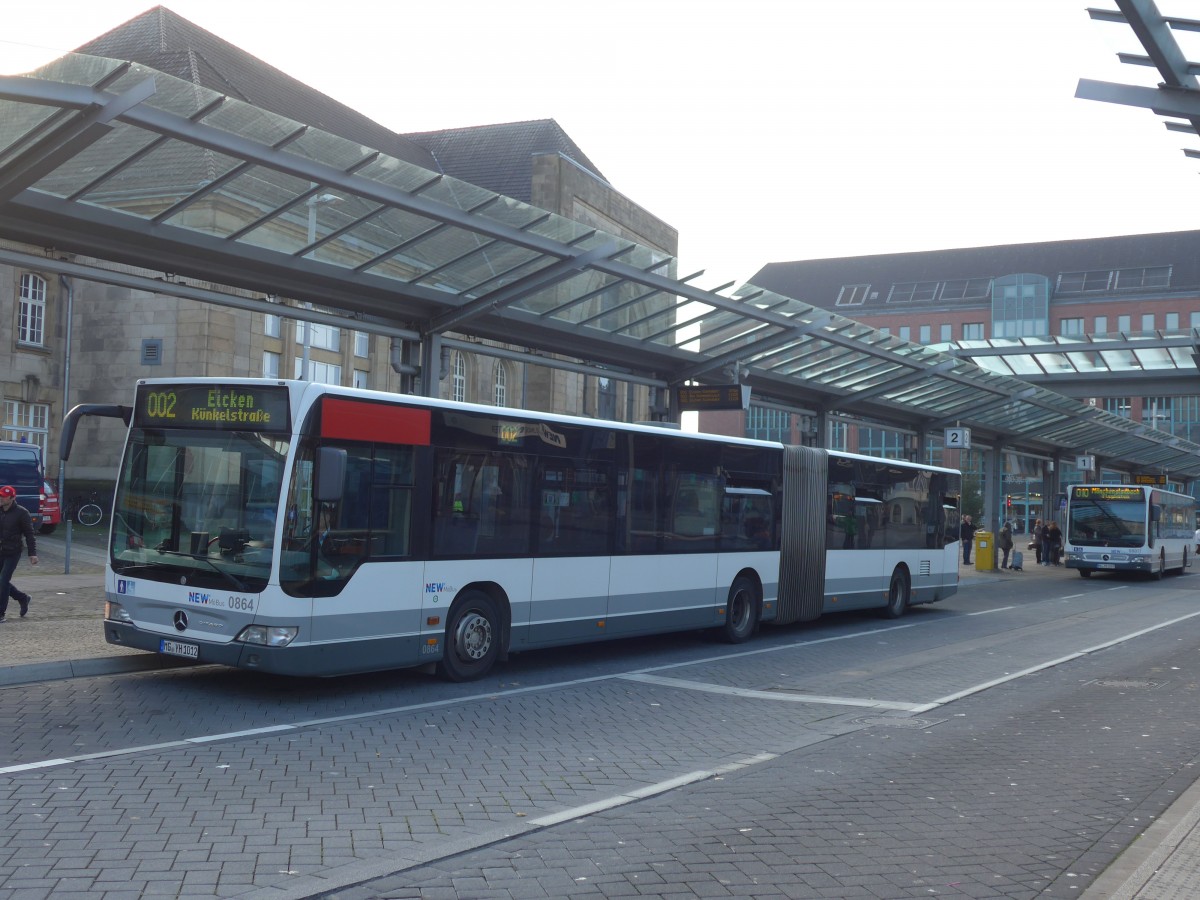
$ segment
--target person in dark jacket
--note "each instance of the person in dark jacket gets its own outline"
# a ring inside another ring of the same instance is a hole
[[[1011,522],[1005,521],[999,535],[998,546],[1003,554],[1003,560],[1000,567],[1002,569],[1008,569],[1010,556],[1014,546]]]
[[[18,600],[21,618],[27,615],[31,598],[28,593],[20,591],[11,581],[21,555],[21,544],[24,539],[31,564],[36,566],[38,562],[35,537],[29,512],[22,506],[16,503],[16,491],[11,485],[0,486],[0,623],[4,622],[10,596]]]
[[[963,563],[969,566],[974,533],[976,530],[969,515],[963,515],[962,522],[960,528],[960,537],[962,544]]]
[[[1056,522],[1052,520],[1046,525],[1045,542],[1042,555],[1048,560],[1050,565],[1056,566],[1060,565],[1060,558],[1063,546],[1063,537],[1060,529]]]

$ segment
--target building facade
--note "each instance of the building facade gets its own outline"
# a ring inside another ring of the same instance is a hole
[[[934,345],[970,359],[972,352],[1009,347],[1014,354],[1059,353],[1075,341],[1111,348],[1094,350],[1088,363],[1102,375],[1079,400],[1190,441],[1200,438],[1200,373],[1192,369],[1181,377],[1155,382],[1137,363],[1136,340],[1154,336],[1192,336],[1200,326],[1200,231],[1176,232],[842,258],[771,263],[755,275],[752,283],[834,312],[915,344]],[[1056,460],[1021,458],[1011,453],[1004,472],[1011,509],[1019,520],[1054,512],[1048,499],[1032,493]],[[903,434],[868,428],[840,428],[833,424],[827,444],[870,454],[905,455],[908,444]],[[1089,479],[1118,480],[1118,472],[1079,472],[1070,460],[1058,460],[1057,485]],[[771,420],[795,428],[783,413],[751,409],[743,425],[749,435]],[[1025,375],[1061,393],[1065,386],[1034,363]],[[960,462],[965,471],[979,471],[980,458],[966,455]]]

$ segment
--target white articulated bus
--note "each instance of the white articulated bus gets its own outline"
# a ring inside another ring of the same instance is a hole
[[[950,469],[764,442],[291,381],[198,379],[139,382],[133,407],[77,408],[64,428],[64,457],[79,415],[120,413],[130,425],[117,482],[106,581],[105,637],[110,643],[194,660],[296,675],[329,675],[433,664],[452,680],[476,679],[509,654],[535,648],[709,627],[733,642],[745,641],[763,621],[781,624],[810,620],[832,610],[877,608],[890,617],[957,591],[960,474]]]
[[[1079,570],[1080,576],[1089,577],[1095,572],[1140,572],[1160,579],[1167,570],[1182,574],[1189,567],[1195,532],[1195,500],[1190,496],[1163,489],[1132,485],[1098,484],[1071,486],[1068,493],[1067,518],[1064,550],[1065,566]]]

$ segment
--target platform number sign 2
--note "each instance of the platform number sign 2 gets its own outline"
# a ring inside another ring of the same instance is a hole
[[[944,445],[946,450],[966,450],[971,448],[971,434],[969,428],[956,427],[958,428],[946,428],[944,434]]]

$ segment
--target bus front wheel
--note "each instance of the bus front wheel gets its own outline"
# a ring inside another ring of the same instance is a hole
[[[753,635],[758,625],[760,613],[758,590],[751,579],[743,576],[736,579],[731,587],[726,606],[726,619],[720,634],[727,643],[738,644],[746,641]]]
[[[908,574],[903,568],[897,567],[892,576],[889,587],[887,604],[883,611],[886,618],[897,618],[903,615],[909,605],[911,597],[911,587]]]
[[[455,682],[470,681],[484,676],[491,668],[499,653],[500,627],[496,604],[488,594],[478,590],[468,590],[457,599],[451,609],[447,622],[445,643],[443,658],[439,664],[439,673],[448,680]]]

